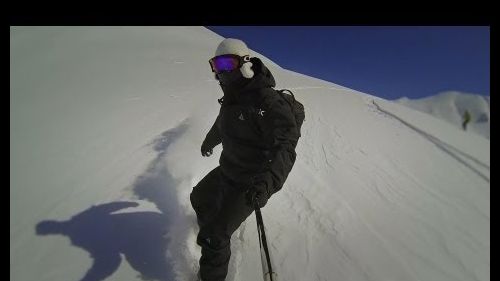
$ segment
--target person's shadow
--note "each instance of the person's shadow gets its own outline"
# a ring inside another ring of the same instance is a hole
[[[66,221],[45,220],[36,225],[36,234],[41,235],[57,234],[68,236],[74,246],[79,247],[89,252],[93,260],[92,266],[80,281],[99,281],[111,276],[118,268],[121,262],[121,255],[123,255],[130,265],[141,274],[140,278],[144,280],[154,280],[165,281],[174,280],[172,261],[168,260],[166,254],[170,242],[166,235],[169,228],[174,228],[174,219],[179,217],[179,207],[175,187],[178,183],[169,172],[164,158],[168,147],[183,135],[187,128],[187,119],[179,124],[179,126],[164,132],[150,144],[158,154],[145,171],[134,180],[133,187],[134,195],[140,200],[145,200],[154,203],[160,212],[143,211],[112,214],[122,209],[138,206],[137,202],[114,202],[90,207]],[[190,218],[180,218],[186,220]]]
[[[57,221],[49,220],[38,223],[36,227],[36,234],[41,235],[56,234],[68,236],[74,246],[79,247],[89,252],[93,260],[92,266],[81,280],[86,281],[103,280],[115,272],[121,263],[121,253],[131,266],[141,274],[144,280],[171,280],[172,274],[168,269],[165,253],[168,242],[164,236],[167,229],[167,219],[163,214],[155,212],[141,212],[117,214],[111,213],[121,209],[138,206],[137,202],[113,202],[92,207],[74,216],[68,221]]]

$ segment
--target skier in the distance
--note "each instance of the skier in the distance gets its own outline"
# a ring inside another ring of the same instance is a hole
[[[250,57],[249,50],[243,41],[229,38],[223,40],[216,49],[215,56],[209,62],[225,96],[219,100],[221,107],[215,122],[211,128],[201,146],[201,155],[211,156],[214,147],[221,143],[223,147],[218,166],[209,173],[194,187],[190,196],[191,203],[196,213],[200,229],[196,241],[201,247],[200,269],[198,273],[199,281],[224,281],[227,274],[230,257],[230,242],[231,236],[245,219],[254,211],[254,204],[264,207],[271,196],[281,189],[295,161],[296,155],[295,148],[300,135],[291,106],[273,89],[275,82],[273,75],[258,57]]]
[[[467,125],[470,121],[471,120],[471,116],[468,110],[465,110],[463,117],[462,127],[464,131],[467,129]]]

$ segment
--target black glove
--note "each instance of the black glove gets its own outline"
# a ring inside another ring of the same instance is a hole
[[[246,193],[246,203],[249,207],[254,208],[256,203],[258,204],[259,208],[263,208],[267,203],[268,200],[270,196],[268,190],[267,185],[265,182],[261,182],[248,189]]]
[[[213,152],[213,148],[211,148],[204,142],[201,147],[201,152],[202,156],[207,157],[211,156]]]

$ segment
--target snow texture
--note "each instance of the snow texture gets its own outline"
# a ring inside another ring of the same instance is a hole
[[[10,281],[117,280],[194,280],[201,251],[195,242],[198,226],[188,198],[192,187],[218,164],[221,148],[217,147],[210,159],[200,156],[200,145],[218,113],[221,91],[207,64],[222,37],[202,27],[26,27],[10,27]],[[286,70],[254,52],[263,59],[275,76],[279,88],[289,88],[305,106],[306,117],[297,151],[297,160],[282,190],[272,197],[262,212],[280,280],[315,281],[451,281],[490,280],[490,143],[488,139],[416,110],[325,81]],[[262,280],[255,216],[251,215],[234,234],[228,281]]]

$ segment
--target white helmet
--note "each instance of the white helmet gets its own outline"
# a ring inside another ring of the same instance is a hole
[[[240,56],[249,56],[249,52],[248,48],[244,42],[240,40],[231,38],[226,38],[219,44],[215,53],[215,56],[217,56],[229,54],[234,54]]]
[[[226,38],[219,44],[216,50],[215,55],[216,56],[231,54],[241,56],[239,57],[250,56],[249,50],[247,46],[243,41],[236,39],[230,38]],[[251,69],[252,63],[248,61],[244,63],[240,68],[241,74],[242,72],[243,77],[248,78],[252,78],[254,74],[253,70]]]

